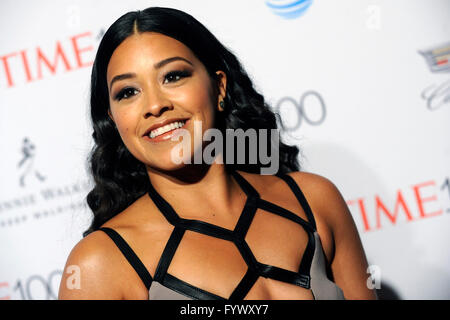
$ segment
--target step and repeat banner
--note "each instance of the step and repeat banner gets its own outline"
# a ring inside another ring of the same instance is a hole
[[[1,0],[0,5],[0,208],[0,299],[56,299],[64,266],[70,250],[82,237],[92,216],[84,200],[92,185],[87,169],[86,159],[92,144],[89,117],[89,83],[92,64],[99,41],[109,25],[126,12],[151,6],[173,7],[188,12],[208,27],[241,61],[257,87],[275,111],[279,112],[286,126],[282,136],[288,143],[300,146],[302,169],[325,176],[337,186],[346,200],[359,231],[369,263],[368,284],[378,289],[379,297],[385,299],[450,299],[450,291],[450,140],[450,0],[346,0],[156,1],[35,1]]]

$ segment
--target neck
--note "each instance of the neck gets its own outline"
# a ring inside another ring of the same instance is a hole
[[[226,170],[224,164],[214,163],[210,165],[202,164],[194,164],[185,166],[179,169],[168,171],[147,168],[148,175],[151,183],[155,189],[165,200],[171,204],[174,209],[180,216],[184,217],[183,212],[189,212],[191,216],[195,215],[198,219],[213,212],[215,216],[221,216],[225,217],[235,211],[236,203],[236,197],[242,197],[243,193],[237,184]]]

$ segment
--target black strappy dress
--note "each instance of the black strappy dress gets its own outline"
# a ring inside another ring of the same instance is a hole
[[[149,291],[149,299],[178,300],[190,300],[194,299],[207,300],[241,300],[245,298],[259,277],[266,277],[298,286],[310,290],[314,299],[345,299],[342,290],[333,282],[327,278],[324,253],[312,211],[305,197],[293,178],[286,174],[278,174],[277,176],[286,182],[300,203],[309,221],[306,221],[290,211],[261,198],[259,194],[246,179],[236,171],[232,171],[232,175],[247,196],[245,205],[233,231],[206,222],[181,218],[174,210],[169,203],[160,196],[150,183],[148,194],[163,215],[174,228],[169,239],[166,244],[153,277],[150,274],[144,265],[124,239],[113,229],[104,227],[99,229],[106,233],[115,243],[138,274]],[[184,234],[187,230],[208,236],[222,239],[234,243],[248,267],[246,272],[229,297],[223,297],[199,288],[168,273],[168,269]],[[308,241],[297,272],[290,271],[279,267],[262,263],[256,259],[245,239],[247,233],[257,210],[263,210],[282,217],[300,225],[306,232],[308,236]]]

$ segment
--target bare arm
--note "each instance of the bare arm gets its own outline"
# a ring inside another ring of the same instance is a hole
[[[114,266],[117,262],[114,254],[110,254],[115,250],[111,247],[111,242],[102,231],[92,233],[83,239],[72,249],[65,266],[59,289],[59,299],[71,299],[82,300],[87,299],[91,300],[108,299],[123,299],[123,293],[119,284],[117,272]]]
[[[336,283],[344,290],[346,299],[376,299],[376,295],[375,290],[367,288],[367,280],[369,276],[367,272],[368,264],[367,260],[356,226],[346,203],[341,194],[334,184],[330,182],[326,184],[326,199],[330,199],[330,215],[329,219],[333,234],[335,245],[335,252],[331,267]]]
[[[375,290],[367,288],[367,280],[369,276],[367,272],[368,264],[366,256],[354,221],[347,205],[340,192],[334,184],[329,180],[319,175],[303,172],[296,172],[292,176],[303,189],[307,189],[308,193],[307,196],[311,206],[314,205],[313,211],[324,219],[331,230],[334,241],[334,254],[331,262],[331,268],[335,282],[343,291],[346,299],[377,299]]]

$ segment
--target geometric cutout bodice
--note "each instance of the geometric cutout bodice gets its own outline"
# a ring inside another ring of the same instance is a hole
[[[161,255],[153,277],[123,238],[113,228],[101,228],[115,243],[140,277],[147,289],[151,292],[154,282],[157,282],[158,288],[163,288],[188,299],[211,300],[240,300],[244,299],[259,277],[265,277],[305,288],[310,289],[314,298],[321,295],[333,299],[343,299],[342,290],[326,278],[325,274],[322,247],[317,233],[315,220],[310,207],[304,195],[292,177],[286,174],[277,174],[276,176],[284,180],[288,185],[300,203],[306,215],[308,221],[280,206],[262,199],[259,194],[244,177],[234,170],[230,173],[247,196],[243,209],[233,230],[228,229],[209,223],[197,220],[181,218],[167,201],[149,184],[148,194],[164,217],[174,227]],[[247,265],[247,270],[229,297],[223,297],[195,286],[172,275],[168,271],[170,265],[180,243],[187,230],[233,243]],[[258,209],[277,215],[300,225],[306,232],[308,240],[297,272],[262,263],[256,259],[245,238]],[[311,279],[312,270],[318,276]]]

